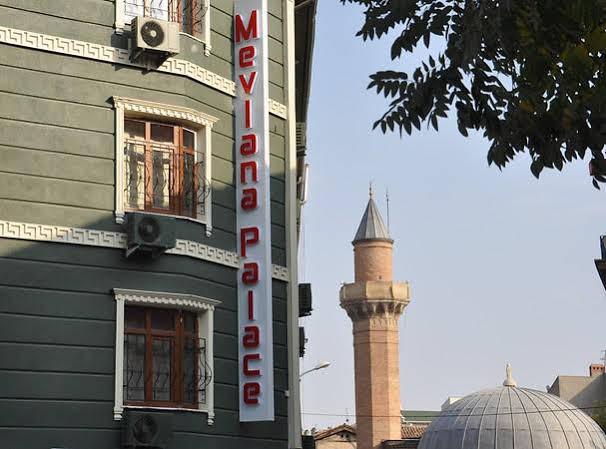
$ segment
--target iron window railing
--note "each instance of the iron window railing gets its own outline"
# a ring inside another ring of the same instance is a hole
[[[206,357],[206,340],[202,338],[185,340],[185,346],[182,350],[181,372],[177,380],[173,362],[174,355],[174,341],[170,338],[153,338],[152,345],[152,359],[155,363],[151,370],[147,370],[145,366],[145,356],[146,336],[131,334],[125,334],[125,357],[123,382],[124,400],[126,404],[140,405],[179,406],[187,408],[195,408],[206,403],[206,388],[209,384],[212,377]],[[180,400],[175,400],[177,387],[180,387]],[[151,397],[147,395],[147,390],[151,391]]]
[[[196,217],[198,206],[204,204],[208,187],[204,179],[204,169],[203,162],[196,162],[194,152],[181,150],[176,146],[126,139],[124,148],[125,160],[125,183],[125,206],[129,209]]]
[[[128,307],[126,311],[124,342],[123,388],[123,398],[126,405],[195,408],[206,403],[206,389],[213,376],[207,360],[206,339],[198,337],[198,327],[196,315],[192,313],[173,310],[151,309]]]
[[[124,11],[125,17],[129,20],[137,16],[152,17],[157,19],[179,23],[182,32],[193,35],[198,35],[203,33],[204,23],[205,17],[209,7],[208,0],[124,0]]]

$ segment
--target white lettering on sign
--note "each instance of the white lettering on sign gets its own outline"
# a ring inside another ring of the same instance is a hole
[[[238,275],[239,362],[240,422],[274,421],[273,350],[272,323],[272,288],[269,151],[268,70],[268,39],[267,0],[236,0],[234,15],[234,58],[236,69],[235,129],[236,133],[237,223],[238,240],[241,265]]]

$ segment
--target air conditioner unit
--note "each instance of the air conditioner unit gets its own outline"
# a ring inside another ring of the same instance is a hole
[[[176,222],[175,218],[141,213],[127,213],[126,221],[127,231],[127,241],[126,258],[138,253],[144,253],[152,256],[156,256],[176,246]]]
[[[131,51],[131,60],[139,60],[145,55],[155,58],[159,64],[169,57],[180,52],[179,31],[179,23],[175,22],[170,22],[150,17],[135,17],[131,23],[132,40]]]
[[[124,425],[122,431],[122,447],[130,449],[140,448],[151,449],[167,449],[169,445],[172,435],[172,414],[157,413],[129,410],[125,415]]]
[[[311,284],[307,283],[299,284],[299,317],[303,317],[310,316],[312,311],[312,297]]]

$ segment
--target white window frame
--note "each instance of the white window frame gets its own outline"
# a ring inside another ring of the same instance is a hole
[[[151,409],[206,413],[208,425],[213,425],[215,416],[214,409],[214,347],[213,342],[214,310],[220,301],[189,294],[159,292],[113,288],[116,305],[116,330],[115,353],[115,365],[114,420],[118,421],[122,420],[124,409]],[[149,307],[155,307],[167,309],[178,309],[196,312],[198,319],[199,338],[206,338],[206,363],[212,373],[206,389],[206,399],[204,404],[200,403],[198,409],[124,405],[123,397],[124,337],[124,310],[126,305],[139,305]]]
[[[207,114],[187,108],[180,107],[121,97],[113,97],[115,112],[115,218],[117,224],[124,224],[126,214],[124,184],[125,163],[124,150],[124,119],[149,119],[161,122],[177,123],[195,132],[196,140],[196,146],[194,154],[195,162],[199,162],[199,157],[204,157],[204,178],[208,185],[208,190],[204,202],[198,205],[195,218],[178,215],[167,215],[180,219],[193,221],[205,225],[206,235],[210,236],[212,232],[212,188],[211,184],[212,176],[212,127],[219,119]]]
[[[203,44],[204,48],[204,52],[206,56],[210,56],[212,47],[211,44],[211,19],[210,21],[211,9],[210,0],[200,0],[204,2],[204,7],[206,8],[206,12],[204,19],[203,31],[202,36],[194,36],[188,33],[180,32],[181,35],[187,36]],[[125,0],[115,0],[115,22],[114,27],[117,34],[122,34],[126,32],[130,32],[130,23],[125,14]]]

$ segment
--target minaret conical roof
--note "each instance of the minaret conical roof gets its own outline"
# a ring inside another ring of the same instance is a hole
[[[371,240],[385,240],[393,242],[386,227],[376,204],[373,199],[372,190],[370,192],[370,197],[365,211],[355,236],[353,242],[354,244],[360,241]]]

